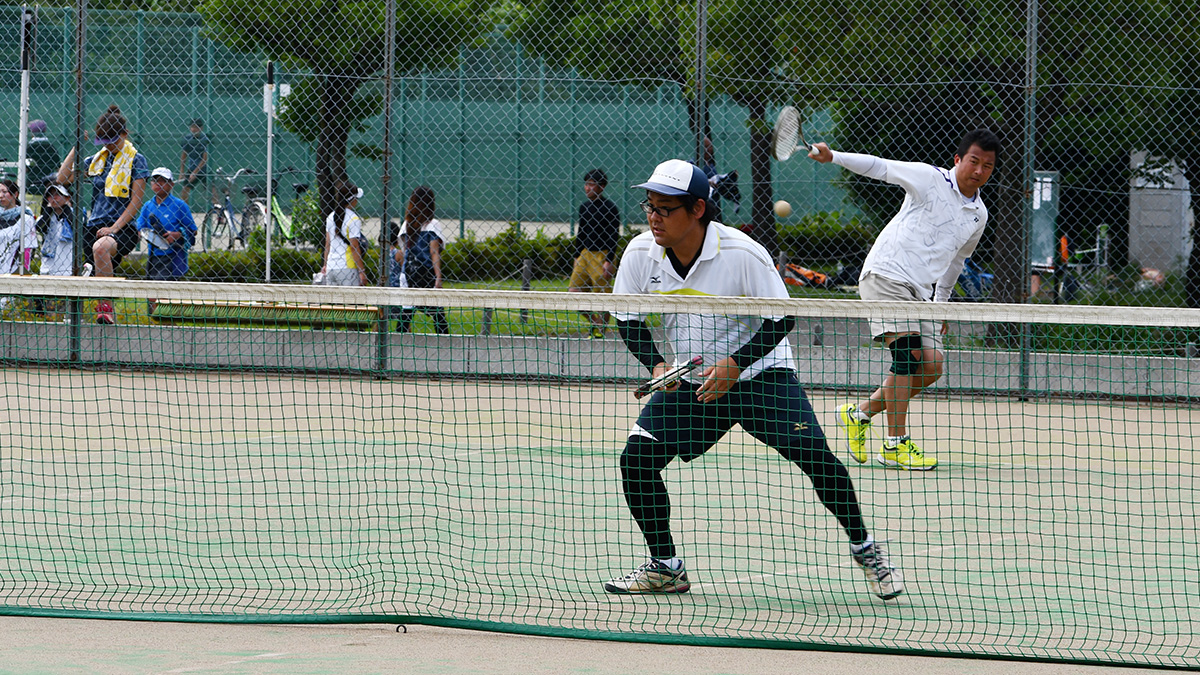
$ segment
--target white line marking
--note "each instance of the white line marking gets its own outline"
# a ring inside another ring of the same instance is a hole
[[[189,667],[166,671],[166,673],[179,673],[194,672],[204,670],[209,670],[215,668],[220,668],[226,666],[237,665],[263,659],[274,658],[288,655],[282,651],[281,653],[266,653],[252,656],[247,658],[202,666]]]

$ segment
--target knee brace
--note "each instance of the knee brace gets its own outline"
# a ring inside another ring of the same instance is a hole
[[[914,375],[919,373],[921,368],[921,351],[923,347],[923,341],[920,334],[908,334],[896,338],[890,343],[889,348],[892,353],[893,361],[890,371],[898,375]]]

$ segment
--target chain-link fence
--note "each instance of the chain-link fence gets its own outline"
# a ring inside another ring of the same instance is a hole
[[[280,281],[307,282],[328,266],[327,239],[337,268],[364,267],[367,284],[399,283],[396,249],[424,248],[420,231],[402,226],[414,188],[430,187],[441,256],[418,253],[411,261],[437,265],[437,274],[406,274],[406,282],[462,286],[566,289],[577,247],[586,171],[602,169],[621,225],[617,249],[646,222],[636,204],[644,196],[628,189],[665,158],[695,159],[722,178],[722,220],[747,230],[791,264],[795,292],[850,297],[857,265],[904,197],[901,189],[797,157],[782,163],[769,158],[769,133],[781,106],[800,107],[808,137],[844,150],[949,167],[964,131],[990,127],[1003,140],[998,167],[983,195],[992,220],[957,289],[964,299],[1180,306],[1200,302],[1193,248],[1191,194],[1200,153],[1200,31],[1194,14],[1170,3],[1060,3],[971,1],[935,7],[907,1],[791,4],[752,0],[706,0],[677,4],[527,2],[454,3],[437,0],[307,3],[284,0],[209,0],[190,12],[40,9],[28,119],[44,121],[29,142],[49,144],[58,160],[76,143],[76,108],[93,140],[99,116],[117,104],[147,171],[163,166],[175,174],[173,194],[186,200],[195,232],[186,250],[188,279],[266,280]],[[10,169],[19,152],[20,8],[2,11],[6,125],[2,152]],[[273,205],[267,201],[268,120],[263,107],[269,61],[274,69]],[[137,277],[154,272],[152,243],[139,242],[114,273]],[[349,225],[327,237],[324,220],[344,203],[348,185],[363,189]],[[32,192],[57,168],[52,158],[30,168]],[[772,203],[790,201],[792,215],[776,217]],[[83,54],[82,87],[75,87],[77,54]],[[388,41],[389,12],[394,12],[394,40]],[[83,206],[92,206],[91,187],[84,187]],[[145,202],[156,199],[146,175]]]

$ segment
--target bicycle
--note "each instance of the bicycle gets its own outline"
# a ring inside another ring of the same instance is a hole
[[[1031,295],[1047,293],[1054,304],[1068,304],[1080,299],[1086,301],[1102,292],[1112,290],[1112,276],[1109,269],[1109,247],[1108,224],[1102,224],[1098,227],[1094,248],[1071,251],[1066,235],[1059,239],[1058,265],[1032,265],[1032,272],[1042,280]]]
[[[293,229],[292,216],[284,212],[278,196],[278,187],[279,177],[290,174],[299,174],[299,170],[289,166],[272,179],[271,211],[272,215],[272,237],[274,241],[281,242],[295,240],[296,234]],[[266,217],[266,197],[262,195],[259,186],[248,186],[241,189],[248,199],[242,218],[243,232],[247,234],[256,231],[264,225]],[[310,183],[292,183],[292,187],[297,199],[309,189]]]
[[[222,189],[224,197],[223,203],[213,204],[206,214],[201,228],[205,250],[213,250],[214,241],[219,247],[224,241],[224,248],[233,249],[235,241],[244,247],[247,230],[240,223],[235,214],[233,203],[230,195],[238,179],[243,174],[252,172],[248,169],[239,169],[231,175],[224,175],[222,167],[218,167],[215,174],[227,183]]]

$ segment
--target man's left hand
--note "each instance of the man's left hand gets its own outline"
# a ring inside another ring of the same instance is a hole
[[[183,234],[181,232],[173,231],[168,231],[164,237],[167,242],[173,244],[183,238]]]
[[[701,376],[706,379],[697,391],[697,399],[701,402],[713,402],[726,394],[736,383],[742,371],[730,356],[701,371]]]

